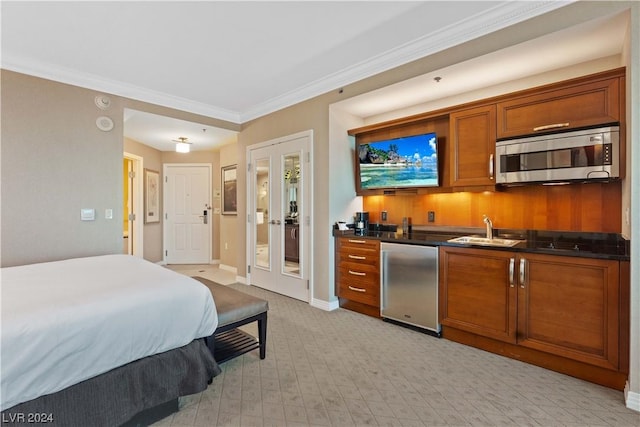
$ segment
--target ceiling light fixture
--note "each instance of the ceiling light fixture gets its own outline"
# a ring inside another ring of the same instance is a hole
[[[176,142],[176,152],[181,153],[189,153],[190,151],[190,147],[191,143],[186,141],[189,139],[186,137],[179,137],[178,140],[173,140],[173,142]]]

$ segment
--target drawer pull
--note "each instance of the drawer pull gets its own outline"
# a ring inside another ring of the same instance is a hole
[[[352,259],[362,260],[366,260],[366,257],[365,256],[361,256],[353,255],[349,254],[348,257]]]
[[[366,276],[366,273],[362,272],[352,271],[353,270],[348,270],[349,274],[360,276]]]
[[[363,244],[367,243],[366,240],[362,240],[348,239],[348,242],[352,243]]]
[[[348,286],[349,289],[353,291],[364,293],[366,293],[366,289],[362,288],[358,288],[350,286]]]
[[[535,127],[534,126],[533,131],[540,131],[544,130],[560,128],[569,127],[570,124],[568,122],[566,123],[559,123],[546,125]]]

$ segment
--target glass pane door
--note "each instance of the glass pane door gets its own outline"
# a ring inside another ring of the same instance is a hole
[[[284,193],[282,198],[284,205],[282,211],[286,213],[285,219],[284,236],[284,249],[283,272],[295,275],[300,275],[300,226],[299,215],[303,210],[299,203],[302,199],[297,196],[301,188],[299,185],[301,179],[300,172],[300,156],[299,152],[283,154],[282,160],[284,184],[283,189]]]
[[[271,264],[270,255],[270,251],[271,231],[269,214],[270,210],[270,163],[269,158],[258,159],[256,163],[255,186],[255,228],[255,256],[254,265],[269,269]]]

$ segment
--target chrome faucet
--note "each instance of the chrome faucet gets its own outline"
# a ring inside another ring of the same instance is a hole
[[[486,225],[486,237],[489,239],[493,239],[493,225],[491,220],[487,215],[483,215],[483,221]]]

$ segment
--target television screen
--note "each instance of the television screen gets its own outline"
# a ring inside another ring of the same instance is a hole
[[[359,179],[360,190],[387,189],[391,188],[396,189],[414,187],[435,187],[439,185],[437,152],[437,138],[435,133],[417,135],[367,143],[359,144],[357,148],[357,161],[358,167],[356,172]]]

